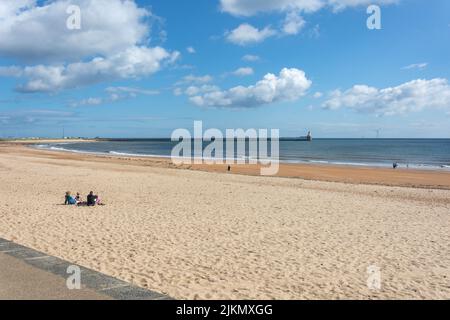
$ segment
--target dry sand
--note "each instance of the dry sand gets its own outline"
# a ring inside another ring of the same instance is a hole
[[[442,190],[329,182],[172,169],[167,162],[160,160],[153,161],[113,159],[29,150],[22,146],[0,145],[0,236],[7,239],[162,293],[181,299],[371,299],[427,298],[450,299],[450,189],[445,191],[448,173],[406,172],[423,183],[411,183],[422,187],[433,186]],[[65,190],[86,193],[92,189],[101,195],[108,206],[92,208],[62,207]],[[378,291],[369,290],[367,268],[372,265],[381,268],[382,289]],[[368,168],[367,175],[382,177],[368,183],[383,183],[383,172]],[[408,185],[408,177],[404,176],[385,183]],[[326,172],[332,169],[309,167],[308,171]],[[334,172],[335,179],[349,175]],[[353,182],[360,182],[356,170]],[[403,175],[390,171],[390,176]]]

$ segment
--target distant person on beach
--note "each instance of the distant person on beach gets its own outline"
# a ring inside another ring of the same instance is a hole
[[[65,203],[63,204],[68,205],[76,205],[77,203],[76,199],[72,197],[70,192],[66,192],[65,197]]]
[[[80,193],[77,193],[76,198],[75,196],[75,200],[77,201],[77,204],[82,202]]]
[[[90,206],[94,206],[98,203],[97,202],[98,197],[94,195],[93,191],[91,191],[87,197],[87,205]]]
[[[398,168],[398,163],[393,163],[393,168],[394,170]]]
[[[63,204],[68,205],[69,204],[70,196],[70,192],[66,192],[65,197],[65,203]]]

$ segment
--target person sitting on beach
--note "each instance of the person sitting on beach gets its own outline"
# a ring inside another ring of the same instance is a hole
[[[91,191],[87,197],[87,205],[90,206],[94,206],[98,203],[97,202],[98,197],[94,195],[93,191]]]
[[[96,205],[100,206],[104,205],[103,204],[99,196],[96,195],[95,197]]]
[[[63,204],[68,205],[69,204],[70,194],[70,192],[66,192],[65,197],[65,203]]]
[[[65,205],[76,205],[77,203],[76,199],[72,197],[70,192],[66,192],[65,199]]]
[[[75,196],[75,200],[77,201],[77,204],[82,202],[80,193],[77,193],[76,198]]]

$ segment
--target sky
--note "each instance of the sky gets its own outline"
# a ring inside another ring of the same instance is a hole
[[[450,2],[446,0],[205,0],[187,1],[183,0],[0,0],[0,137],[61,137],[64,129],[66,136],[125,138],[169,137],[175,129],[184,128],[192,131],[194,121],[203,121],[204,128],[233,129],[280,129],[281,136],[304,136],[309,129],[318,138],[450,138]],[[367,9],[371,4],[380,7],[380,29],[369,29],[367,23],[374,12]]]

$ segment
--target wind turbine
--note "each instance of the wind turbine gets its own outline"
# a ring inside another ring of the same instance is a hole
[[[383,129],[379,128],[381,129],[377,129],[375,130],[376,134],[376,138],[379,139],[380,137],[380,131]]]

